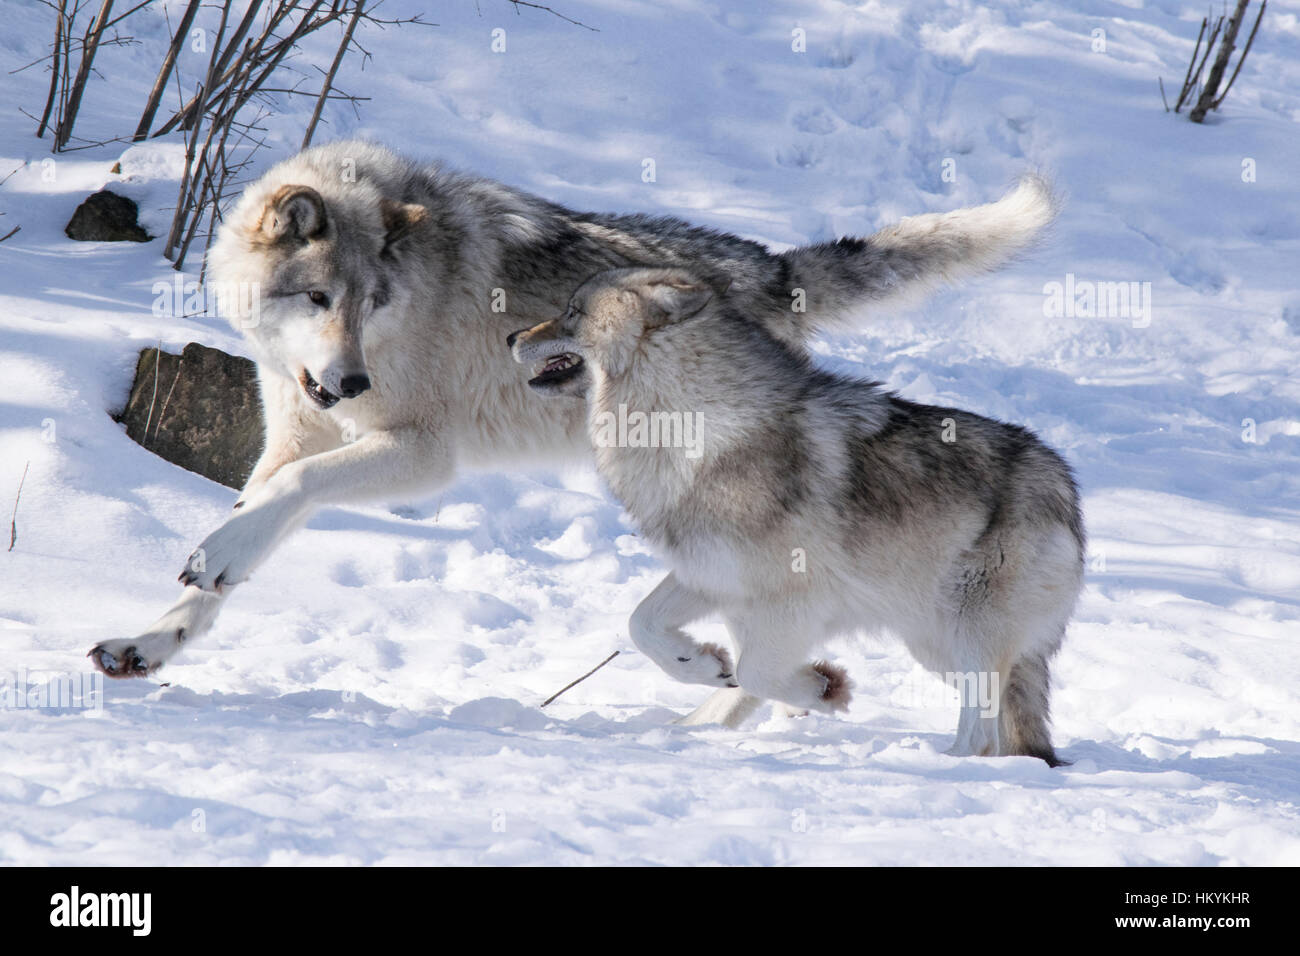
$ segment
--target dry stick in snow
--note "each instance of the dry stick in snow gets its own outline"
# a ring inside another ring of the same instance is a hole
[[[1201,73],[1215,43],[1223,24],[1223,18],[1219,17],[1211,31],[1204,52],[1198,65],[1196,65],[1196,53],[1199,48],[1199,37],[1197,47],[1194,51],[1192,61],[1189,65],[1189,75],[1185,83],[1174,112],[1178,113],[1190,94],[1199,85]],[[1195,73],[1190,72],[1193,65],[1195,65]]]
[[[25,466],[16,497],[13,512],[11,519],[11,539],[8,550],[11,552],[15,547],[17,534],[16,529],[16,515],[23,485],[30,465],[30,461],[28,461]]]
[[[182,176],[176,209],[164,249],[164,258],[172,259],[177,244],[180,240],[187,217],[191,211],[195,187],[193,181],[197,173],[195,166],[195,152],[200,129],[191,129],[186,137],[186,148],[185,165]],[[212,85],[213,76],[231,5],[229,0],[223,5],[216,39],[204,82],[200,85],[196,99],[199,104],[197,116],[201,122]]]
[[[251,22],[247,14],[229,44],[216,62],[214,86],[237,82],[245,61],[257,62],[268,57],[285,44],[292,45],[301,36],[296,33],[267,47],[267,40],[272,37],[274,31],[297,7],[296,0],[281,0],[279,6],[273,8],[268,23],[255,40],[249,41],[243,45],[240,58],[230,65],[230,58],[238,47],[238,41]],[[183,130],[192,127],[200,110],[197,96],[188,102],[153,134],[155,138],[169,132],[179,124]],[[312,26],[313,30],[337,18],[339,14],[327,14]],[[313,4],[302,21],[306,22],[321,4],[317,2]],[[250,9],[261,6],[260,0],[256,0]]]
[[[539,706],[543,707],[547,706],[562,694],[577,684],[586,679],[614,659],[621,652],[615,651],[593,669],[570,683],[550,697]]]
[[[218,59],[215,72],[219,75],[218,84],[226,82],[237,71],[237,67],[230,67],[230,60],[239,51],[249,49],[244,43],[244,38],[262,7],[263,0],[252,0],[245,12],[244,16]],[[179,124],[183,124],[182,129],[190,129],[194,108],[198,105],[195,99],[180,108],[153,136],[158,137],[169,132]],[[273,18],[257,45],[274,29],[287,10],[274,10]]]
[[[200,180],[196,171],[186,209],[190,219],[189,227],[176,255],[174,266],[178,271],[183,269],[186,256],[202,218],[213,187],[214,171],[209,155],[214,136],[219,130],[221,134],[220,144],[224,143],[234,119],[234,114],[225,112],[232,91],[228,87],[209,121],[208,132],[196,163],[203,176]],[[221,196],[214,194],[211,201],[214,205],[219,202]],[[196,124],[193,132],[196,137],[201,126]],[[196,196],[194,190],[195,186],[200,187]],[[203,121],[200,115],[199,124]]]
[[[55,125],[55,133],[56,143],[53,149],[57,150],[58,127],[62,125],[62,118],[65,114],[67,104],[69,85],[68,78],[72,75],[71,62],[72,28],[81,7],[81,0],[74,0],[72,12],[66,18],[63,35],[63,48],[61,52],[63,60],[57,106],[58,121]],[[56,50],[55,57],[59,56],[60,52]]]
[[[507,0],[515,6],[517,15],[519,12],[519,7],[526,7],[550,13],[560,19],[573,24],[595,32],[601,32],[596,28],[592,27],[587,24],[569,17],[549,7],[527,0]]]
[[[1235,47],[1235,40],[1245,13],[1249,0],[1238,0],[1237,6],[1229,21],[1212,68],[1195,106],[1189,115],[1191,121],[1199,123],[1203,121],[1206,114],[1213,106],[1231,54]]]
[[[305,150],[309,146],[336,74],[351,42],[354,31],[364,12],[365,0],[356,0],[355,8],[325,79],[310,120],[306,128],[305,134],[300,149]]]
[[[69,94],[69,98],[66,110],[62,113],[54,144],[56,152],[66,145],[71,136],[92,64],[100,42],[104,27],[109,17],[114,0],[103,0],[99,14],[88,28],[77,73]]]
[[[140,141],[147,137],[169,78],[175,66],[179,53],[203,0],[190,0],[176,31],[155,81],[132,141]]]
[[[1214,101],[1211,108],[1217,110],[1233,84],[1252,46],[1266,7],[1266,0],[1263,0],[1257,17],[1237,65],[1227,85],[1219,96]]]
[[[1181,107],[1191,86],[1191,79],[1192,73],[1208,23],[1208,17],[1203,19],[1194,49],[1176,106],[1175,113]]]
[[[59,54],[63,44],[63,34],[65,23],[65,14],[66,0],[59,0],[59,5],[56,12],[56,29],[54,45],[54,53],[52,59],[50,88],[36,136],[41,138],[46,130],[53,107],[57,98],[60,75],[60,65]]]
[[[159,413],[159,419],[154,429],[154,440],[156,441],[167,408],[183,368],[183,356],[178,362],[178,368],[172,384],[166,397]]]
[[[149,425],[151,421],[157,397],[159,369],[161,362],[161,352],[160,347],[161,343],[160,340],[155,352],[155,371],[153,389],[149,411],[147,415],[146,425],[142,436],[145,441],[141,443],[143,447],[147,447]]]
[[[312,17],[325,0],[314,0],[292,31],[262,56],[261,46],[270,33],[265,30],[255,43],[250,41],[232,68],[234,77],[225,87],[209,118],[207,135],[195,162],[193,148],[204,120],[206,104],[196,109],[187,164],[191,179],[182,193],[165,253],[170,259],[177,243],[182,243],[173,260],[176,270],[182,269],[185,257],[196,233],[215,181],[220,182],[225,178],[216,175],[209,157],[214,138],[219,132],[218,151],[220,155],[235,118],[253,95],[257,93],[301,37],[341,14],[341,9],[313,22]],[[215,77],[219,64],[216,58],[221,43],[219,35],[208,74],[208,87],[216,85]],[[213,193],[210,202],[218,205],[221,195]],[[184,232],[185,217],[191,217],[188,230]],[[294,0],[286,0],[285,7],[294,8]],[[225,13],[223,9],[222,30],[224,34]],[[253,75],[259,67],[263,67],[260,73]]]

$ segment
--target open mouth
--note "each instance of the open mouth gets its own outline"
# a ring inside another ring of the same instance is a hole
[[[567,382],[577,377],[581,374],[583,362],[582,358],[576,354],[565,352],[550,357],[539,368],[535,368],[535,377],[530,380],[528,384],[534,387],[556,385]]]
[[[320,408],[327,409],[332,407],[340,401],[340,397],[333,394],[323,388],[304,368],[299,375],[300,384],[305,394]]]

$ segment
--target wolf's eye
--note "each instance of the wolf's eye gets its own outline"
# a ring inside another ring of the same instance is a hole
[[[330,304],[329,296],[325,293],[320,291],[309,291],[307,294],[310,301],[317,306],[324,308],[328,308]]]

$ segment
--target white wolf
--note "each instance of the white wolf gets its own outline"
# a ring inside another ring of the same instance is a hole
[[[585,392],[598,470],[673,571],[635,611],[629,630],[638,648],[678,680],[726,688],[693,719],[734,723],[762,698],[829,713],[847,706],[850,684],[844,670],[809,657],[825,639],[848,632],[887,628],[900,636],[920,664],[958,683],[963,702],[954,754],[1031,755],[1058,765],[1048,729],[1048,662],[1059,646],[1083,581],[1084,537],[1076,487],[1066,462],[1024,429],[961,411],[906,402],[876,385],[824,372],[751,319],[729,295],[681,269],[624,268],[596,275],[578,290],[565,314],[510,337],[515,359],[538,372],[531,385],[547,395]],[[609,428],[636,415],[670,421],[692,418],[702,439],[674,446]],[[738,658],[715,645],[698,645],[681,628],[713,612],[728,624]]]
[[[320,506],[432,492],[452,481],[459,469],[547,462],[588,455],[581,398],[538,402],[502,344],[509,332],[559,313],[581,282],[605,268],[671,264],[729,275],[748,315],[797,350],[818,330],[889,302],[998,266],[1026,247],[1054,215],[1050,191],[1033,176],[996,204],[908,218],[865,239],[848,238],[776,254],[753,242],[667,218],[578,213],[495,182],[406,160],[375,144],[341,142],[310,149],[272,168],[248,189],[226,217],[209,255],[209,279],[223,295],[222,312],[245,334],[256,357],[265,421],[265,447],[229,519],[198,545],[180,574],[185,587],[177,603],[139,636],[103,641],[90,651],[95,664],[111,677],[137,677],[153,671],[212,626],[223,599]]]

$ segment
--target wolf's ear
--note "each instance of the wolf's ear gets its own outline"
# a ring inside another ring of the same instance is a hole
[[[386,234],[384,248],[389,249],[410,233],[430,216],[428,209],[422,205],[396,202],[388,199],[380,199],[380,209]]]
[[[715,289],[709,284],[685,272],[671,277],[648,282],[640,288],[641,295],[650,308],[651,315],[649,324],[653,326],[664,325],[685,320],[699,313],[715,297]]]
[[[287,238],[307,240],[323,235],[326,227],[327,218],[324,200],[316,190],[304,185],[285,185],[274,193],[264,209],[259,225],[260,232],[272,242]]]

